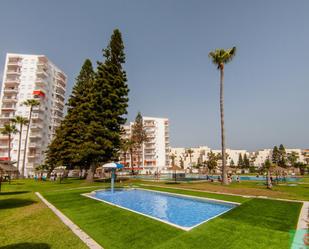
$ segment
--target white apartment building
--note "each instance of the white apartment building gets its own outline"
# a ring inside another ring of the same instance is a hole
[[[46,56],[42,55],[7,54],[5,64],[2,83],[0,107],[1,111],[0,118],[0,126],[10,122],[16,116],[29,117],[30,108],[22,104],[29,99],[36,99],[40,102],[39,106],[33,108],[33,112],[30,124],[30,130],[27,148],[24,146],[26,134],[27,126],[23,126],[19,167],[21,171],[24,150],[26,149],[26,159],[25,176],[33,175],[36,166],[41,165],[44,161],[44,153],[55,131],[63,117],[64,104],[67,80],[65,73],[52,63]],[[0,160],[8,160],[17,161],[17,157],[19,140],[19,133],[12,135],[11,146],[11,158],[8,158],[8,136],[0,135]]]
[[[170,153],[170,163],[172,166],[172,162],[171,157],[175,157],[174,161],[175,165],[179,167],[183,167],[185,169],[190,168],[194,165],[196,165],[203,162],[207,159],[207,155],[211,150],[209,147],[205,146],[199,146],[201,147],[191,148],[187,148],[181,147],[171,148]],[[191,152],[193,153],[188,153],[189,150],[193,151]]]
[[[213,150],[210,148],[206,146],[198,146],[200,147],[192,148],[187,148],[181,147],[175,148],[171,148],[170,157],[175,156],[175,164],[180,167],[182,163],[185,170],[186,169],[198,164],[204,162],[208,160],[208,152],[212,152],[217,155],[221,154],[221,150]],[[226,153],[228,154],[227,163],[227,165],[230,165],[232,160],[234,162],[234,166],[238,164],[239,155],[241,154],[243,158],[245,154],[249,157],[249,153],[245,150],[240,150],[226,149]],[[218,166],[221,166],[221,160],[218,160]],[[189,150],[192,150],[192,153],[188,153]]]
[[[140,163],[136,155],[134,155],[133,160],[133,167],[141,168],[145,171],[149,171],[153,172],[156,171],[160,171],[165,168],[169,165],[169,127],[169,120],[166,118],[143,117],[143,122],[145,130],[147,135],[148,141],[143,144],[142,149],[140,153]],[[123,153],[121,153],[120,162],[131,168],[131,164],[130,153],[128,152],[124,158]],[[128,125],[123,126],[125,133],[122,138],[130,138],[132,133],[133,121]]]

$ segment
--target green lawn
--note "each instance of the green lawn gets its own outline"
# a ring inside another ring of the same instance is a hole
[[[139,183],[150,185],[162,186],[167,187],[173,187],[197,190],[216,192],[228,193],[240,195],[263,196],[267,196],[272,198],[276,198],[296,200],[309,201],[309,182],[306,182],[309,178],[307,177],[302,179],[302,182],[290,183],[285,183],[277,185],[274,185],[272,190],[267,189],[263,181],[243,181],[239,183],[235,182],[227,186],[223,186],[219,183],[203,182],[198,182],[194,181],[190,182],[180,182],[177,184],[171,184],[168,182],[144,181],[136,181],[137,185]]]
[[[81,194],[109,185],[100,183],[89,184],[78,180],[70,180],[63,184],[51,183],[47,182],[19,181],[13,185],[5,184],[3,189],[5,193],[0,195],[0,249],[17,248],[4,246],[20,243],[33,243],[20,248],[73,248],[86,248],[82,242],[60,222],[56,216],[39,201],[32,192],[39,191],[52,203],[106,249],[135,249],[193,248],[197,249],[202,248],[268,248],[289,248],[289,231],[296,227],[301,204],[293,202],[288,202],[260,199],[250,199],[241,197],[199,192],[191,190],[177,190],[154,187],[152,189],[238,202],[243,204],[222,215],[187,232],[161,222],[82,196]],[[23,193],[7,194],[8,191],[30,191]]]

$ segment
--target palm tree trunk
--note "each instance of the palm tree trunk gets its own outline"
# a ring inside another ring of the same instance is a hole
[[[8,136],[8,160],[11,161],[11,133],[9,133]]]
[[[28,126],[27,128],[25,141],[24,148],[23,158],[22,171],[22,176],[20,177],[24,178],[25,165],[26,161],[27,147],[29,133],[31,122],[32,112],[33,108],[32,106],[30,107],[29,120]]]
[[[225,138],[224,119],[224,65],[222,65],[224,64],[220,65],[220,108],[221,126],[221,138],[222,156],[222,184],[227,185],[228,183],[226,168],[226,162],[225,143]]]
[[[134,175],[134,171],[133,158],[133,153],[134,155],[133,150],[134,149],[130,149],[130,159],[131,163],[132,175]]]
[[[272,189],[272,185],[270,177],[270,170],[268,170],[267,175],[267,187],[268,189]]]
[[[20,126],[19,137],[18,153],[17,165],[17,169],[19,172],[20,157],[21,143],[22,135],[22,131],[23,125],[21,122]]]

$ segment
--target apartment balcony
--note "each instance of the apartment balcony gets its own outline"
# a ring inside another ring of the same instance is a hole
[[[5,87],[4,89],[4,93],[18,93],[18,88],[12,87]]]
[[[65,93],[65,88],[59,84],[57,84],[56,87],[56,91],[60,92],[59,93],[64,95]]]
[[[33,108],[33,112],[36,113],[40,112],[43,113],[45,112],[45,109],[40,106],[34,106]]]
[[[29,137],[32,139],[41,139],[42,137],[42,133],[38,132],[31,132]]]
[[[40,66],[46,66],[44,65],[48,63],[48,59],[44,56],[39,56],[38,59],[37,65]]]
[[[32,115],[32,119],[37,120],[43,120],[43,118],[41,114],[37,113],[33,113]]]
[[[64,83],[66,79],[66,76],[61,72],[57,72],[57,79],[59,79],[63,81]]]
[[[53,119],[57,122],[55,123],[60,123],[62,121],[62,117],[58,116],[53,116]]]
[[[61,109],[65,108],[64,107],[64,102],[62,101],[60,101],[56,99],[54,102],[56,105],[57,106]]]
[[[0,149],[8,149],[8,144],[0,144]]]
[[[13,111],[17,108],[16,107],[15,105],[3,105],[1,108],[1,110],[6,111]]]
[[[5,103],[16,103],[17,102],[17,98],[13,98],[11,97],[12,98],[4,97],[3,96],[2,102]]]
[[[65,81],[62,79],[57,78],[57,84],[61,85],[65,90],[66,85]]]
[[[13,119],[15,116],[15,115],[10,114],[12,113],[2,113],[1,117],[0,115],[0,120],[4,121]],[[7,115],[8,114],[10,115]]]
[[[62,116],[63,114],[63,109],[59,108],[58,106],[54,106],[53,109],[55,113],[59,114],[59,116]]]
[[[43,125],[35,123],[32,123],[30,127],[30,129],[35,130],[39,130],[43,129]]]
[[[21,66],[21,59],[23,58],[19,57],[10,57],[7,64],[9,66]]]
[[[12,88],[18,88],[18,86],[20,83],[20,81],[16,80],[8,80],[10,81],[6,80],[4,83],[5,87]]]
[[[155,152],[155,148],[156,150],[155,146],[151,145],[153,146],[144,146],[144,151],[147,152]]]
[[[8,135],[6,135],[0,134],[0,140],[8,140]]]
[[[58,91],[56,91],[55,94],[56,94],[56,98],[63,102],[64,102],[65,98],[64,97],[64,93],[62,93]]]
[[[49,84],[45,81],[47,80],[41,77],[37,77],[35,81],[36,86],[41,87],[45,87]]]
[[[48,77],[49,75],[46,71],[42,69],[43,70],[37,70],[36,73],[37,77],[44,79]]]
[[[7,76],[15,75],[19,76],[21,73],[19,70],[7,70],[6,72]]]
[[[32,142],[28,144],[28,147],[31,148],[39,148],[42,146],[40,144],[35,142]]]

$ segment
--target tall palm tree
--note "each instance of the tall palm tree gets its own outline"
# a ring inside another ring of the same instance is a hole
[[[190,167],[192,167],[192,155],[194,152],[191,148],[187,148],[189,149],[186,149],[186,153],[189,155]]]
[[[19,131],[15,128],[17,127],[13,124],[7,123],[9,124],[4,124],[4,126],[5,127],[1,128],[1,132],[3,135],[7,135],[8,137],[8,159],[10,162],[11,158],[11,135],[14,134],[15,134]]]
[[[23,162],[22,167],[22,178],[24,178],[24,174],[26,158],[27,146],[28,139],[30,127],[31,120],[33,109],[33,107],[41,105],[39,104],[41,103],[37,100],[33,99],[28,99],[30,100],[26,100],[23,104],[30,107],[29,118],[28,117],[29,122],[26,133],[25,143],[24,148]]]
[[[226,49],[217,49],[214,51],[209,52],[209,56],[214,64],[217,65],[217,69],[220,70],[220,106],[221,128],[221,137],[222,157],[222,184],[228,184],[227,173],[226,165],[225,146],[225,139],[224,118],[224,101],[223,97],[224,89],[224,65],[232,60],[235,55],[236,51],[236,47],[232,47],[234,48]]]
[[[28,122],[29,122],[27,118],[20,116],[15,116],[14,120],[13,118],[13,123],[19,124],[19,139],[18,152],[17,165],[17,169],[19,169],[20,159],[21,144],[22,138],[22,134],[23,126],[28,124]]]

